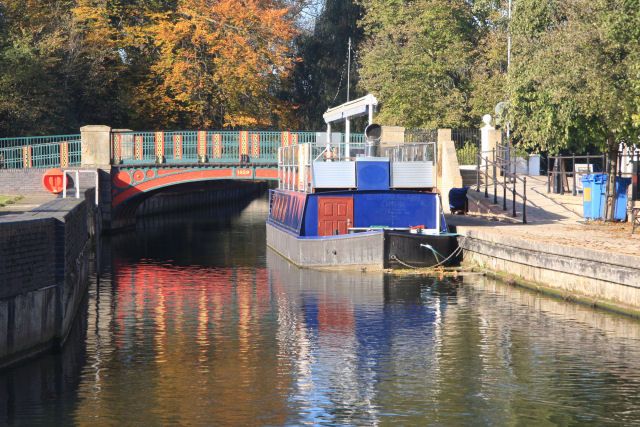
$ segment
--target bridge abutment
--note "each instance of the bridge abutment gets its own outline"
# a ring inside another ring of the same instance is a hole
[[[104,125],[88,125],[80,128],[81,136],[81,169],[90,170],[96,170],[98,174],[99,196],[99,210],[98,221],[100,221],[103,230],[109,230],[111,225],[111,201],[112,197],[111,188],[111,165],[112,161],[111,146],[111,137],[112,127]]]

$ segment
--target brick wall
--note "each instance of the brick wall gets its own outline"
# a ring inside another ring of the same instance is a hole
[[[46,170],[40,169],[0,169],[0,193],[5,194],[19,194],[23,195],[30,194],[49,194],[42,184],[42,177]]]
[[[16,222],[7,217],[0,217],[0,299],[43,287],[53,285],[55,281],[55,222],[53,218],[44,218],[28,219]]]

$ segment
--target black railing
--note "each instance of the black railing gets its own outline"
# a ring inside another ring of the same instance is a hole
[[[554,192],[565,195],[565,188],[575,196],[579,193],[580,176],[584,174],[588,174],[596,172],[606,172],[607,168],[607,156],[603,154],[597,155],[589,155],[573,156],[548,156],[547,184],[547,193],[551,193],[552,182],[553,180]],[[584,165],[583,169],[575,165],[579,166]]]
[[[479,149],[481,145],[481,133],[480,129],[476,128],[460,128],[456,129],[451,129],[451,139],[453,140],[456,150],[462,149],[466,146],[470,145],[475,147]]]
[[[458,161],[460,165],[474,165],[476,157],[480,151],[481,143],[481,133],[479,129],[471,128],[463,128],[459,129],[451,129],[451,139],[453,140],[457,155]]]
[[[508,196],[511,195],[511,201],[512,217],[517,217],[517,212],[516,203],[518,196],[522,202],[522,222],[527,224],[527,181],[526,176],[521,177],[515,172],[510,172],[510,156],[515,155],[508,146],[499,146],[498,149],[494,149],[489,152],[480,152],[477,157],[476,174],[476,191],[480,192],[482,184],[484,183],[484,194],[485,198],[489,198],[489,191],[490,185],[493,189],[493,204],[498,205],[498,186],[502,186],[502,207],[503,211],[508,211]],[[520,193],[517,188],[518,183],[522,183],[522,192]],[[481,183],[481,176],[485,177]]]

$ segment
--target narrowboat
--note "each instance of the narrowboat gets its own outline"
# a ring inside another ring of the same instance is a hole
[[[456,236],[448,232],[435,182],[435,161],[437,157],[435,142],[408,144],[386,149],[384,154],[380,149],[381,126],[371,123],[373,106],[378,103],[372,96],[368,96],[329,110],[323,115],[328,126],[326,146],[309,143],[280,147],[278,154],[278,187],[269,191],[269,215],[266,223],[267,245],[276,252],[298,266],[314,268],[349,268],[372,269],[431,267],[441,265],[452,265],[460,260]],[[365,131],[366,140],[364,147],[350,144],[349,127],[350,118],[369,114],[369,124]],[[331,123],[341,119],[347,121],[344,142],[331,142]]]

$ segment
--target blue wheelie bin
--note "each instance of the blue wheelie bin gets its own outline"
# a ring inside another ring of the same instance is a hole
[[[631,178],[620,177],[616,177],[615,180],[614,218],[614,220],[622,221],[626,221],[627,209],[627,194],[628,188],[631,183]]]
[[[592,174],[582,175],[583,197],[583,217],[586,219],[592,219],[591,209],[592,197],[592,193],[593,189],[592,186],[593,182],[593,178]]]
[[[608,178],[608,174],[592,174],[593,179],[591,195],[592,196],[591,207],[591,219],[604,219],[605,210],[606,204],[606,190]]]

